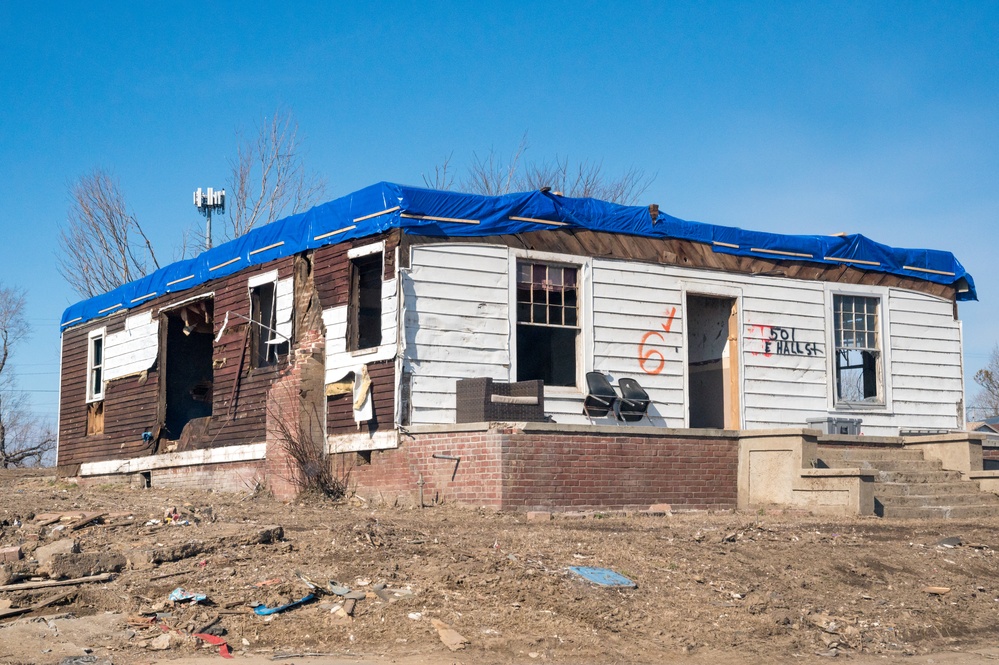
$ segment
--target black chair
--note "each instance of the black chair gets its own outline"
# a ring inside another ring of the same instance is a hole
[[[649,395],[636,380],[628,378],[620,378],[617,383],[622,395],[615,407],[615,414],[619,420],[634,422],[642,420],[646,415],[650,402]]]
[[[584,399],[583,412],[589,418],[606,417],[612,409],[616,413],[617,394],[606,375],[599,372],[586,372],[586,378],[588,393]]]

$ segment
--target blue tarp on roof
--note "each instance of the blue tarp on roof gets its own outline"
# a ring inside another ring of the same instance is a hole
[[[646,206],[626,206],[589,198],[572,198],[541,191],[489,196],[424,189],[383,182],[254,230],[241,237],[207,251],[194,258],[173,263],[145,277],[66,308],[62,318],[62,328],[137,306],[152,298],[184,290],[243,269],[321,246],[374,235],[398,227],[408,234],[453,237],[488,236],[567,228],[583,229],[653,238],[676,238],[709,244],[715,252],[762,258],[800,260],[829,264],[845,264],[867,270],[894,274],[958,287],[958,300],[977,300],[973,279],[952,254],[945,251],[891,248],[857,234],[841,236],[789,235],[753,231],[683,220],[661,213],[655,221]]]

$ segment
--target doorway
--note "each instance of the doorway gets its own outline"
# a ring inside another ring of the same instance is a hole
[[[212,413],[213,381],[213,300],[207,299],[165,313],[166,333],[165,337],[163,382],[161,388],[165,401],[163,439],[179,440],[187,424],[196,419],[210,417]]]
[[[739,429],[741,425],[739,401],[738,324],[737,299],[690,294],[686,295],[688,402],[689,428]]]

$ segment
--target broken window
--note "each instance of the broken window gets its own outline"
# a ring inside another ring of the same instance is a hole
[[[580,332],[578,305],[577,267],[533,262],[519,261],[517,267],[517,381],[541,379],[548,386],[577,386],[577,349]]]
[[[105,328],[89,333],[88,342],[87,403],[104,400],[104,356]]]
[[[835,361],[836,397],[839,402],[883,403],[879,316],[880,298],[848,295],[834,295]]]
[[[355,351],[378,347],[381,343],[382,329],[382,289],[383,255],[381,251],[368,255],[352,258],[350,262],[350,289],[348,339],[348,350]]]
[[[277,295],[276,282],[268,282],[254,286],[250,290],[251,308],[251,318],[253,322],[253,329],[251,333],[251,348],[254,367],[265,367],[274,365],[287,356],[289,349],[289,340],[277,332]]]

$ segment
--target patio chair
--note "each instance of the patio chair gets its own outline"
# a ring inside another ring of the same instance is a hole
[[[616,409],[618,396],[606,375],[595,371],[586,373],[586,378],[588,393],[583,402],[583,413],[590,418],[606,417],[611,411]]]

